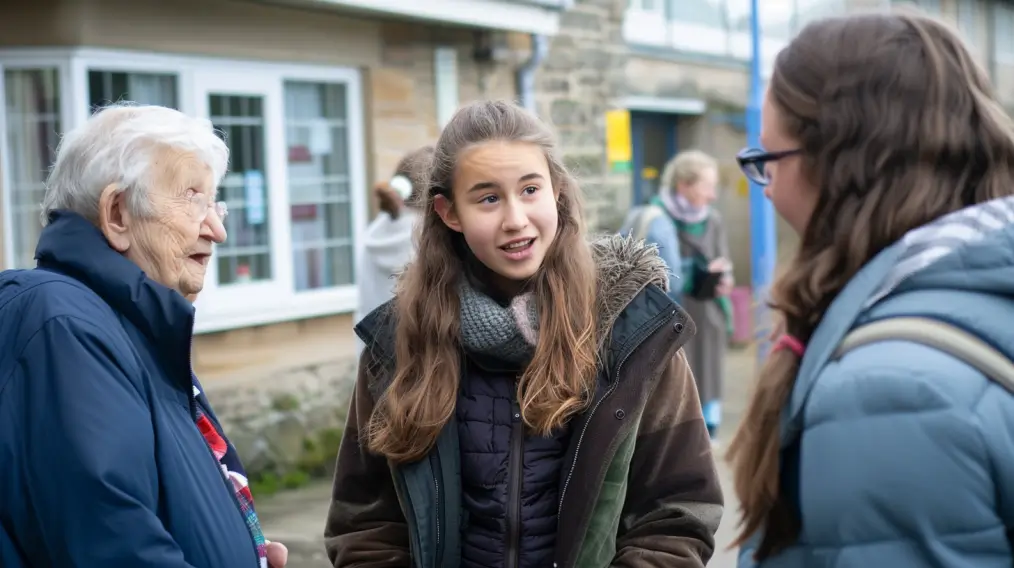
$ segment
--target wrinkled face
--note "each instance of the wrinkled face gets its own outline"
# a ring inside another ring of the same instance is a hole
[[[461,233],[473,254],[502,281],[496,285],[509,292],[536,274],[556,236],[559,221],[555,190],[552,184],[547,159],[540,147],[530,143],[496,141],[484,143],[467,149],[459,156],[453,178],[452,199],[437,198],[435,208],[448,227]]]
[[[211,169],[189,153],[166,152],[165,159],[158,161],[158,180],[149,193],[154,215],[143,217],[124,215],[126,249],[123,253],[142,268],[150,278],[192,299],[202,290],[214,243],[222,243],[227,236],[222,221],[212,207],[216,194],[215,180]]]
[[[718,171],[713,168],[706,168],[699,173],[697,179],[692,183],[679,183],[676,190],[692,205],[696,207],[704,207],[710,205],[717,197]]]
[[[778,214],[800,235],[804,232],[815,207],[818,194],[816,188],[803,171],[803,161],[798,154],[765,163],[765,172],[770,181],[764,190],[765,196],[769,198]],[[784,130],[781,110],[771,101],[770,93],[766,93],[762,110],[761,144],[764,150],[772,153],[798,149],[800,143]]]

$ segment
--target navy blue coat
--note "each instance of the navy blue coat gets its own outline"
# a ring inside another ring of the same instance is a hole
[[[36,254],[39,268],[0,273],[0,567],[62,567],[256,568],[259,564],[254,544],[232,491],[196,425],[193,412],[207,401],[195,399],[190,357],[195,309],[181,295],[148,279],[136,265],[110,248],[99,231],[86,220],[72,213],[57,213],[43,232]]]

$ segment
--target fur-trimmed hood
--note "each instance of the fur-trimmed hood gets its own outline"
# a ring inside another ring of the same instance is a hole
[[[598,316],[597,335],[600,348],[607,341],[616,319],[628,304],[645,288],[650,285],[656,285],[667,293],[669,286],[669,269],[663,260],[659,257],[657,247],[628,236],[614,235],[607,235],[591,240],[592,253],[598,268],[597,306]]]

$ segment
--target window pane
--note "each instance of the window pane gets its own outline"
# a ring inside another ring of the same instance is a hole
[[[11,211],[7,214],[13,230],[14,267],[26,268],[35,266],[34,253],[41,230],[40,212],[45,190],[45,181],[49,168],[53,161],[61,130],[60,111],[60,87],[57,69],[5,70],[6,131],[8,152],[10,163],[5,165],[9,168]]]
[[[286,82],[285,88],[286,137],[288,150],[288,171],[295,288],[304,290],[354,284],[353,259],[352,216],[350,194],[346,90],[345,85],[303,82]]]
[[[761,31],[764,37],[787,40],[791,38],[794,32],[797,0],[766,0],[760,4],[760,21]],[[747,18],[747,26],[749,26],[749,12]]]
[[[751,7],[750,0],[726,0],[722,2],[726,29],[731,32],[744,33],[749,33],[751,26]],[[762,8],[761,13],[762,24],[767,11]]]
[[[1010,26],[1014,24],[1014,9],[1007,5],[997,3],[994,7],[995,13],[994,28],[993,32],[994,36],[994,57],[999,57],[1004,64],[1010,64],[1010,60],[1014,55],[1014,34],[1009,33]]]
[[[847,9],[845,0],[796,0],[796,24],[793,34],[798,33],[803,26],[815,20],[845,13]]]
[[[264,145],[265,120],[263,114],[263,102],[261,97],[210,94],[209,99],[212,124],[223,136],[230,150],[231,168],[219,188],[219,199],[226,202],[231,213],[224,219],[229,238],[216,249],[219,285],[225,285],[272,279],[269,214],[269,191],[267,187],[266,164]]]
[[[962,33],[969,46],[975,53],[981,57],[981,52],[984,45],[983,39],[985,35],[984,24],[984,16],[986,12],[986,8],[980,0],[960,0],[958,4],[958,20],[959,28]]]
[[[722,29],[726,28],[725,0],[669,0],[669,14],[672,21],[680,23],[704,25]]]
[[[129,101],[178,109],[177,78],[172,74],[131,73],[95,70],[89,70],[88,77],[90,107],[93,113],[100,108],[116,102]]]

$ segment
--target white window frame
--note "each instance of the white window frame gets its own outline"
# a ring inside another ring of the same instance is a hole
[[[434,49],[434,78],[437,122],[440,129],[445,127],[459,107],[459,90],[458,53],[457,48],[450,46],[441,46]]]
[[[71,49],[24,49],[0,50],[0,69],[54,67],[60,69],[61,89],[61,120],[64,132],[81,124],[90,116],[87,79],[89,69],[144,73],[171,73],[176,75],[180,111],[209,118],[201,78],[220,73],[241,76],[245,86],[255,85],[266,95],[264,100],[266,159],[272,257],[272,281],[219,287],[217,277],[217,263],[213,258],[203,291],[195,305],[197,309],[196,333],[206,333],[354,311],[359,300],[355,284],[295,292],[294,281],[285,133],[284,87],[286,80],[345,84],[346,95],[350,199],[354,270],[358,268],[363,249],[360,237],[366,230],[368,214],[362,78],[359,69],[230,59],[92,48]],[[8,191],[3,190],[5,264],[13,264],[13,232]],[[8,164],[5,97],[0,97],[0,157]],[[4,188],[10,187],[10,168],[4,165]],[[4,93],[0,71],[0,94]]]
[[[672,12],[666,9],[668,2],[662,2],[652,11],[644,10],[640,0],[632,0],[626,11],[623,24],[624,39],[629,44],[671,48],[679,51],[703,55],[732,58],[747,61],[752,57],[750,32],[731,27],[728,21],[723,27],[687,21],[672,17]],[[762,34],[762,75],[769,77],[773,69],[774,58],[790,41],[785,38]],[[794,13],[790,17],[789,23],[795,22],[798,28],[800,15],[797,6],[793,6]],[[727,0],[723,3],[728,12]],[[793,29],[791,36],[799,30]]]
[[[667,24],[669,41],[668,46],[681,51],[692,53],[716,56],[729,56],[731,52],[731,46],[733,31],[728,26],[728,9],[727,2],[723,1],[720,6],[723,13],[723,23],[719,25],[713,25],[709,23],[695,20],[690,20],[677,16],[674,9],[667,12]],[[666,0],[665,5],[670,6],[674,0]],[[681,2],[686,0],[675,0]]]
[[[941,0],[914,0],[914,3],[921,9],[930,15],[940,17],[943,13],[943,8]]]
[[[988,28],[988,33],[994,34],[994,39],[991,51],[989,55],[997,64],[1006,65],[1014,65],[1014,50],[1006,49],[1010,46],[1002,45],[1000,39],[1006,33],[1010,33],[1007,25],[1014,22],[1014,7],[1004,3],[996,3],[993,8],[993,15],[994,19],[989,24]]]
[[[976,0],[957,0],[957,25],[965,40],[978,47],[981,40],[977,36],[979,25],[978,17],[979,7]]]
[[[73,101],[67,89],[72,81],[70,63],[64,52],[57,50],[36,49],[38,50],[20,50],[0,51],[0,158],[3,162],[2,169],[2,183],[0,189],[0,200],[2,200],[3,230],[3,268],[13,268],[16,256],[12,198],[11,159],[7,145],[6,96],[5,71],[13,69],[36,69],[53,68],[57,69],[60,83],[60,122],[64,129],[70,124],[73,112]]]

